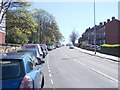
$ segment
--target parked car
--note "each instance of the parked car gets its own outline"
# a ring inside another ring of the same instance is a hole
[[[34,55],[37,59],[37,63],[41,63],[39,62],[43,61],[43,59],[41,55],[39,54],[38,50],[19,50],[16,52],[28,52],[34,54]]]
[[[44,57],[48,54],[48,50],[46,45],[44,44],[40,44],[42,52],[43,52],[43,58],[46,58]]]
[[[95,49],[95,45],[89,45],[89,49],[94,50]],[[99,45],[96,45],[96,50],[99,51],[101,49]]]
[[[74,49],[74,47],[71,43],[69,46],[70,49]]]
[[[39,44],[24,44],[22,48],[24,50],[38,50],[39,54],[43,57],[43,53]]]
[[[36,90],[36,88],[43,88],[44,84],[44,76],[42,72],[41,65],[35,65],[34,59],[36,58],[34,57],[30,57],[32,56],[28,53],[14,53],[10,54],[6,54],[1,56],[3,57],[0,57],[0,65],[2,68],[2,77],[0,77],[0,82],[2,82],[2,87],[0,87],[1,88],[4,90],[4,89],[8,90],[9,89],[16,90],[20,90],[22,88],[25,90],[31,90],[35,89]]]
[[[54,50],[53,49],[52,45],[47,45],[47,47],[48,51]]]

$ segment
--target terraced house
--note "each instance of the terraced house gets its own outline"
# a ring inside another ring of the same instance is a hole
[[[116,17],[112,17],[111,21],[110,19],[107,19],[107,21],[101,22],[100,23],[100,24],[95,26],[96,28],[96,43],[97,45],[108,44],[120,44],[120,39],[118,39],[119,37],[118,33],[120,32],[120,21],[116,19],[114,18]],[[90,44],[94,44],[94,27],[90,28],[90,27],[87,29],[86,30],[82,35],[83,36],[78,39],[78,43],[80,43],[84,41],[88,42]]]

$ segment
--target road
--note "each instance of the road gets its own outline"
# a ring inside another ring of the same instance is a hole
[[[46,63],[43,66],[43,71],[45,75],[45,84],[44,88],[118,88],[118,63],[113,61],[111,61],[107,59],[94,56],[87,54],[84,53],[76,49],[69,49],[69,47],[63,46],[65,47],[58,48],[49,52],[45,59]]]

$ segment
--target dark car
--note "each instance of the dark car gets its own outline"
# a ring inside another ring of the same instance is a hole
[[[43,58],[46,58],[44,57],[48,54],[48,50],[46,45],[44,44],[40,44],[42,52],[43,52]]]
[[[29,90],[27,89],[33,90],[33,88],[43,88],[44,82],[44,76],[42,72],[41,65],[35,65],[34,59],[36,58],[32,56],[28,53],[13,53],[11,54],[6,54],[1,56],[3,57],[0,57],[0,65],[2,68],[2,77],[0,77],[0,83],[2,80],[2,86],[0,86],[0,88],[8,90],[9,89],[20,90],[22,88],[25,90]]]
[[[74,47],[71,43],[69,46],[70,49],[74,49]]]

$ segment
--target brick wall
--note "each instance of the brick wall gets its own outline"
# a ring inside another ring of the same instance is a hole
[[[5,33],[1,32],[0,33],[0,44],[5,44]]]
[[[106,43],[109,44],[116,44],[120,43],[120,40],[119,42],[118,38],[119,34],[118,36],[120,30],[119,30],[118,26],[120,26],[117,24],[120,24],[120,21],[119,21],[114,18],[112,18],[112,21],[108,23],[106,23]]]

